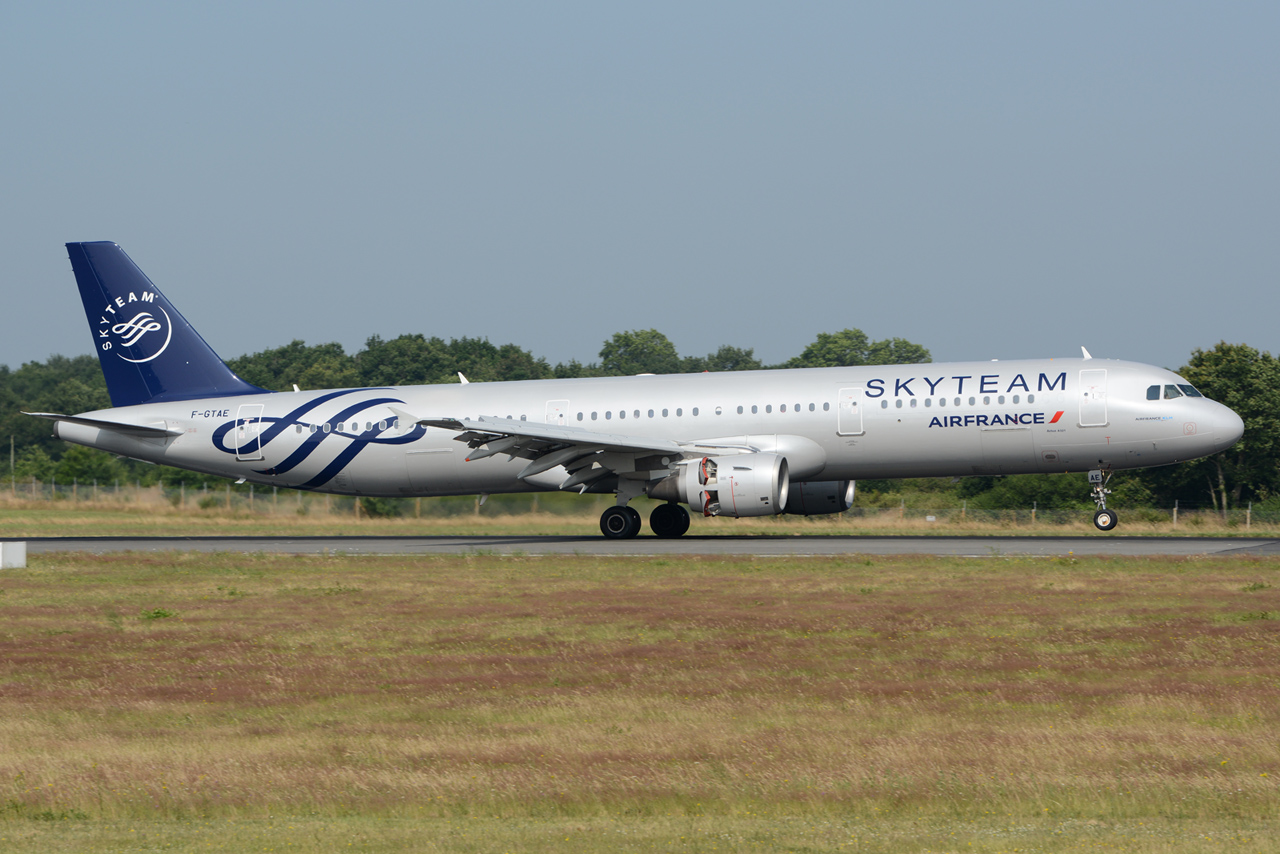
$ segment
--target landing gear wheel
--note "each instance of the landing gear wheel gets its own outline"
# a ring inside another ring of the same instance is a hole
[[[1099,509],[1094,516],[1094,523],[1097,528],[1102,531],[1110,531],[1116,527],[1118,520],[1114,511],[1106,509]]]
[[[655,535],[661,538],[677,538],[683,535],[688,529],[690,525],[690,518],[688,512],[678,504],[669,503],[658,505],[651,513],[649,523],[651,529]]]
[[[601,517],[600,524],[601,531],[606,538],[613,539],[628,539],[636,537],[641,528],[642,521],[638,512],[632,508],[615,505],[606,509]]]

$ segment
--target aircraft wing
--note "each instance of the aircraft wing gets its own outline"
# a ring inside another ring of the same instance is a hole
[[[595,480],[612,473],[660,471],[665,475],[670,464],[709,452],[726,453],[757,451],[748,445],[687,443],[658,438],[641,438],[622,434],[602,433],[571,426],[546,424],[485,416],[475,418],[419,417],[392,405],[391,410],[404,422],[457,431],[455,440],[466,443],[472,450],[466,459],[472,461],[499,454],[527,459],[531,461],[517,476],[522,480],[563,465],[570,475],[559,488],[580,487],[584,490]]]

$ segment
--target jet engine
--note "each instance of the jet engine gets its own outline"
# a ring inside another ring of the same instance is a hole
[[[803,482],[792,483],[784,507],[784,513],[795,515],[818,515],[844,512],[852,507],[855,491],[855,480],[845,481]]]
[[[653,498],[685,502],[705,516],[753,517],[780,514],[787,503],[789,487],[788,463],[782,455],[768,453],[752,453],[739,455],[700,458],[684,464],[683,470],[651,486],[647,492]]]

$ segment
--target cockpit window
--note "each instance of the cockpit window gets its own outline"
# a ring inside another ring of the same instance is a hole
[[[1159,400],[1161,396],[1161,387],[1158,385],[1153,385],[1148,387],[1146,396],[1147,400]]]
[[[1203,397],[1202,393],[1201,393],[1192,386],[1188,384],[1178,384],[1178,386],[1188,397],[1199,398]]]
[[[1164,399],[1172,399],[1179,398],[1183,396],[1177,385],[1171,384],[1164,385]]]

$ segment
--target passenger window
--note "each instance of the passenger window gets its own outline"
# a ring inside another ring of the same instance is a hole
[[[699,408],[697,407],[693,407],[691,411],[691,415],[696,417],[699,413]]]
[[[924,404],[926,408],[931,407],[932,405],[932,398],[926,398]]]
[[[986,405],[990,405],[990,396],[984,396],[983,399],[983,404]]]
[[[793,408],[796,413],[797,411],[797,413],[801,411],[801,406],[799,403],[795,404]]]
[[[676,416],[678,417],[682,416],[682,408],[677,408],[676,411]]]
[[[583,421],[584,419],[584,413],[582,412],[578,412],[577,415],[577,420],[579,421]]]
[[[737,409],[737,414],[741,415],[745,412],[743,406],[738,406]]]
[[[751,408],[751,413],[754,414],[758,414],[758,406],[754,404]]]
[[[296,425],[296,433],[300,434],[302,431],[302,426],[303,425],[300,424]]]
[[[1181,392],[1176,385],[1170,384],[1164,386],[1164,399],[1175,399],[1183,396]]]
[[[634,418],[640,418],[641,412],[640,414],[640,410],[634,410],[633,414]]]
[[[787,406],[786,404],[782,404],[779,411],[785,413],[787,410]]]
[[[945,407],[946,405],[946,399],[944,398],[939,398],[939,406],[941,407]]]
[[[714,411],[716,415],[721,415],[722,413],[722,408],[721,406],[717,406]]]
[[[1035,402],[1035,398],[1034,394],[1029,394],[1027,397],[1027,402],[1030,404]]]
[[[998,396],[997,401],[1000,405],[1005,403],[1005,396],[1002,395]]]
[[[959,396],[954,399],[954,405],[956,406],[960,406],[962,402],[962,400]]]
[[[668,417],[668,409],[664,408],[661,412],[663,418]]]
[[[1192,386],[1188,384],[1179,384],[1178,386],[1188,397],[1199,398],[1204,396]]]
[[[771,414],[772,412],[772,406],[770,405],[766,405],[765,410],[766,414]]]
[[[816,407],[814,403],[810,403],[809,406],[809,411],[813,413],[816,409]]]
[[[647,413],[647,416],[652,419],[654,416],[654,410],[650,409],[649,409]]]
[[[605,415],[605,419],[607,420],[611,420],[611,411],[606,411]]]
[[[590,416],[593,421],[598,419],[598,413],[594,411],[593,411]]]
[[[620,410],[619,414],[619,418],[621,419],[625,419],[626,418],[626,414],[625,410]],[[608,415],[605,416],[608,417]]]
[[[910,403],[910,407],[912,408],[916,408],[917,404],[917,399],[915,398],[911,398]]]
[[[380,430],[385,430],[387,427],[386,421],[384,419],[383,421],[379,421],[378,424]]]
[[[968,402],[969,406],[974,406],[977,400],[973,397],[969,397]]]
[[[1020,396],[1018,395],[1013,395],[1012,400],[1013,404],[1018,404],[1020,401]]]
[[[830,407],[828,402],[824,402],[823,407],[823,411],[829,411]]]
[[[895,401],[895,407],[897,408],[901,408],[903,407],[903,403],[901,398],[897,398]]]
[[[881,403],[882,409],[887,409],[888,407],[888,401],[886,400],[882,400]]]
[[[1158,385],[1153,385],[1148,387],[1146,397],[1147,400],[1159,400],[1161,395],[1161,387]]]
[[[323,426],[323,432],[326,434],[330,433],[332,428],[330,424],[326,422]]]

